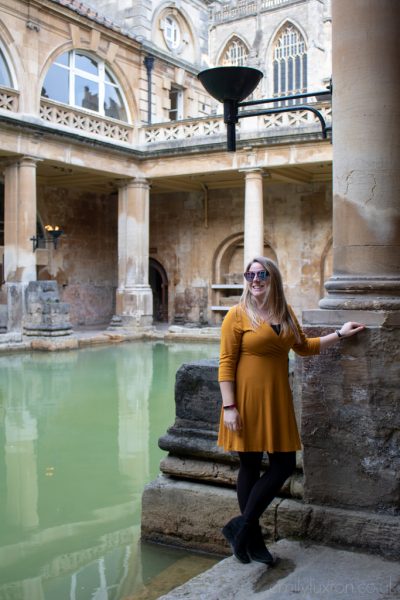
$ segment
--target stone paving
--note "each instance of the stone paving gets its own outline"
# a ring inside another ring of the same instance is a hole
[[[277,559],[276,564],[270,567],[254,562],[245,566],[232,557],[223,560],[210,569],[167,594],[160,597],[160,600],[247,600],[251,598],[258,600],[343,600],[400,600],[400,563],[369,554],[295,541],[291,541],[284,539],[270,546],[271,551]]]

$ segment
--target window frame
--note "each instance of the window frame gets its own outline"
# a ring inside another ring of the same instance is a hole
[[[184,89],[179,87],[180,86],[172,85],[169,91],[169,98],[172,104],[171,97],[173,93],[176,93],[176,108],[172,110],[172,107],[168,110],[169,120],[172,121],[178,121],[184,119]],[[176,118],[171,118],[171,113],[176,112]]]
[[[307,82],[308,55],[306,42],[304,37],[300,30],[292,23],[287,23],[281,27],[274,40],[272,54],[272,75],[273,97],[277,98],[288,95],[307,92]],[[300,86],[295,85],[300,82]]]
[[[17,90],[15,74],[12,65],[5,47],[0,40],[0,59],[3,58],[5,69],[10,81],[10,85],[0,83],[0,86],[5,88]]]
[[[130,123],[130,115],[126,99],[121,86],[115,76],[102,59],[83,50],[79,49],[72,49],[64,52],[57,56],[50,66],[43,81],[43,87],[51,68],[55,65],[59,68],[65,69],[68,73],[68,101],[67,105],[77,109],[89,112],[107,119],[114,119],[126,123]],[[76,80],[77,76],[97,84],[98,94],[98,110],[85,107],[76,103]],[[104,107],[105,94],[107,85],[117,90],[120,96],[126,119],[113,117],[108,116],[105,112]],[[86,57],[96,63],[98,72],[97,75],[84,70],[76,66],[76,54]],[[59,58],[68,53],[68,60],[66,65],[59,62]],[[65,104],[64,102],[41,95],[42,98],[51,100],[61,104]],[[112,81],[107,81],[107,77]]]

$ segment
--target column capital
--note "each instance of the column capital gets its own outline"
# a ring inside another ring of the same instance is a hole
[[[136,177],[134,178],[125,179],[117,181],[117,186],[119,189],[130,188],[130,187],[139,188],[149,189],[150,185],[149,181],[145,178],[141,177]]]

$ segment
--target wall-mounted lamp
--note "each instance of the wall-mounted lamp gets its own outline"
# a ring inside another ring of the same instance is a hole
[[[297,100],[315,96],[329,96],[333,93],[331,85],[326,90],[251,101],[241,102],[254,91],[264,74],[260,70],[249,67],[240,67],[227,66],[207,69],[198,74],[198,78],[208,93],[224,105],[224,121],[227,126],[227,151],[236,151],[236,124],[240,118],[304,110],[315,113],[321,124],[323,138],[327,138],[327,133],[332,128],[327,126],[324,118],[320,111],[314,107],[304,104],[276,107],[253,111],[239,111],[240,108],[248,107],[262,104],[273,103],[290,100]]]
[[[30,239],[33,243],[33,251],[34,253],[39,246],[39,244],[42,240],[45,244],[52,243],[55,250],[57,249],[58,239],[63,234],[63,230],[58,226],[46,225],[44,228],[50,237],[46,238],[42,236],[34,236]]]

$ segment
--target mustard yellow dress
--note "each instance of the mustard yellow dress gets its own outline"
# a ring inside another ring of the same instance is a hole
[[[294,334],[278,335],[270,325],[263,323],[254,331],[244,310],[238,304],[229,310],[222,324],[219,372],[218,381],[234,381],[237,408],[242,420],[243,426],[240,432],[229,431],[223,424],[223,408],[221,412],[218,442],[226,451],[248,451],[287,452],[301,449],[300,439],[296,422],[291,391],[288,376],[288,355],[290,349],[303,356],[318,354],[320,350],[320,338],[306,338],[291,308],[289,309],[300,334],[301,343],[296,342]]]

